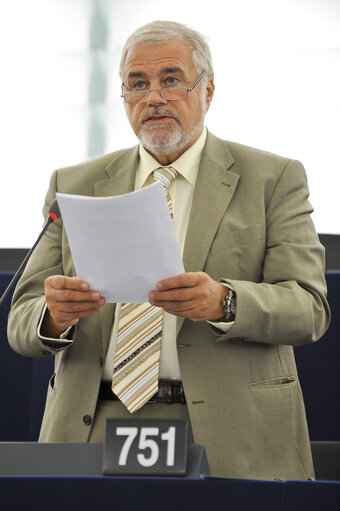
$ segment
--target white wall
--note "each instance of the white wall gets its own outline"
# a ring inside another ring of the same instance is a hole
[[[103,56],[108,68],[108,94],[103,110],[107,125],[106,152],[135,144],[136,140],[126,120],[120,97],[120,84],[118,76],[119,53],[126,37],[139,25],[155,19],[170,19],[187,23],[208,36],[214,61],[216,92],[207,120],[208,128],[218,136],[301,160],[306,167],[311,193],[311,202],[315,208],[314,219],[318,233],[340,233],[340,209],[338,197],[340,164],[339,147],[340,99],[340,2],[335,0],[234,0],[201,2],[197,0],[162,2],[155,0],[101,0],[101,4],[108,18],[109,28],[108,52]],[[14,0],[0,5],[0,55],[2,66],[0,89],[0,134],[2,163],[0,193],[0,247],[27,247],[32,244],[42,225],[41,208],[51,172],[58,167],[79,162],[87,157],[87,132],[89,123],[88,76],[92,56],[89,52],[89,17],[95,0]],[[23,203],[25,222],[20,219]]]

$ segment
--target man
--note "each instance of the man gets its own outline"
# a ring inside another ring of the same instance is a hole
[[[129,121],[140,142],[140,147],[120,151],[53,173],[46,199],[45,214],[57,191],[86,195],[106,196],[122,194],[152,183],[152,172],[157,168],[170,166],[178,175],[170,186],[170,198],[173,204],[175,229],[187,273],[158,282],[149,295],[150,304],[164,310],[159,388],[153,403],[147,402],[132,414],[110,388],[123,305],[106,304],[99,291],[89,289],[88,283],[77,278],[62,220],[53,224],[31,259],[14,295],[8,332],[11,347],[24,355],[37,357],[55,354],[55,372],[50,383],[40,438],[42,442],[103,441],[105,417],[186,417],[190,422],[194,442],[205,445],[212,474],[231,477],[262,478],[313,478],[313,469],[303,401],[296,371],[292,346],[316,341],[326,330],[329,320],[323,264],[324,254],[311,220],[306,179],[302,165],[298,162],[216,138],[204,128],[204,119],[214,93],[213,71],[208,47],[201,35],[180,24],[171,22],[153,22],[136,31],[128,40],[123,51],[121,64],[122,92]],[[183,385],[186,402],[164,403],[159,393],[165,378],[176,396]]]

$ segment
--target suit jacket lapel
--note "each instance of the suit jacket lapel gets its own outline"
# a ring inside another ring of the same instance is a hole
[[[183,258],[186,271],[202,271],[211,246],[220,222],[228,206],[235,191],[239,177],[238,175],[228,170],[235,163],[229,151],[225,142],[208,133],[206,144],[204,148],[198,173],[186,238]]]
[[[120,152],[105,169],[109,178],[95,183],[94,184],[94,195],[103,197],[119,195],[133,191],[135,184],[135,177],[138,160],[138,145],[136,147]]]

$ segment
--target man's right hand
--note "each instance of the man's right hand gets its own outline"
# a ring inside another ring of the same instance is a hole
[[[69,326],[73,326],[78,322],[79,318],[84,317],[99,311],[105,303],[105,298],[101,296],[100,292],[92,290],[87,282],[76,277],[69,277],[61,275],[55,275],[45,279],[45,297],[47,305],[47,309],[41,327],[41,334],[46,337],[58,338]]]

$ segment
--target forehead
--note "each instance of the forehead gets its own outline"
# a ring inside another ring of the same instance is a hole
[[[123,71],[123,75],[125,79],[132,73],[141,72],[148,74],[161,73],[163,69],[177,68],[181,69],[184,73],[189,75],[197,72],[193,61],[191,48],[183,41],[176,39],[171,39],[166,41],[158,43],[143,44],[135,46],[128,51]]]

